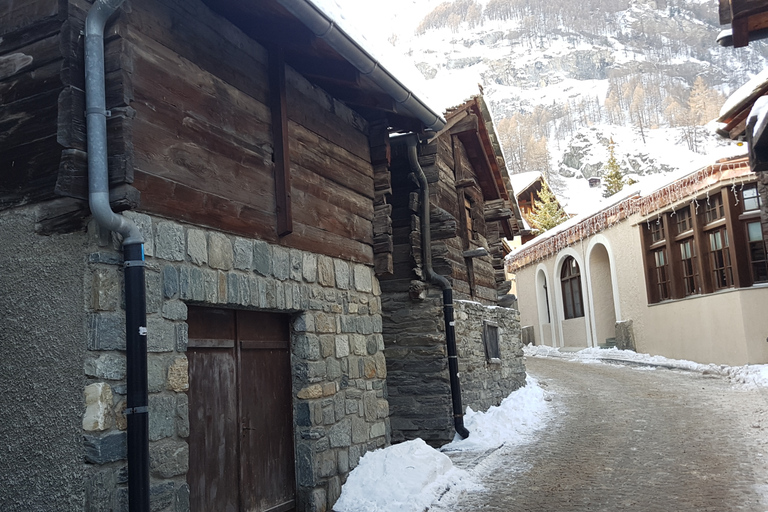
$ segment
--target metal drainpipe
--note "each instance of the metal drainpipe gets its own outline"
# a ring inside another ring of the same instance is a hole
[[[105,104],[104,29],[107,21],[124,0],[96,0],[87,15],[85,27],[85,66],[89,193],[89,206],[96,221],[102,226],[123,236],[124,271],[125,280],[127,389],[127,439],[129,510],[133,512],[149,512],[149,470],[146,302],[144,264],[144,240],[138,228],[134,223],[112,211],[109,202],[109,188],[106,119],[108,115]]]
[[[422,242],[423,264],[427,278],[442,289],[443,295],[443,307],[450,383],[455,431],[464,439],[470,435],[463,422],[463,412],[456,345],[453,298],[451,284],[445,277],[435,272],[432,267],[429,188],[426,177],[418,161],[417,148],[417,135],[410,135],[407,140],[409,163],[419,182],[421,194],[420,203],[420,221]]]

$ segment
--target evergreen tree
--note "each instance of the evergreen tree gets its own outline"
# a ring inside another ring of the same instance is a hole
[[[615,156],[614,143],[611,138],[609,146],[609,158],[602,176],[603,182],[605,189],[602,197],[609,197],[622,190],[625,184],[619,164]]]
[[[556,226],[565,221],[568,217],[559,204],[555,195],[548,186],[546,182],[542,181],[542,187],[538,194],[538,200],[534,199],[534,203],[532,211],[528,214],[527,219],[530,225],[540,234]]]

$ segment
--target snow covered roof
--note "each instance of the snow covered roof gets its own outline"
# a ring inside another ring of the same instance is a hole
[[[726,101],[721,108],[719,117],[717,118],[716,122],[721,124],[717,126],[716,132],[724,137],[734,139],[742,135],[745,129],[746,121],[747,116],[754,102],[760,97],[768,93],[768,68],[758,74],[734,92]]]
[[[589,210],[566,221],[531,240],[506,256],[507,267],[512,270],[518,269],[553,254],[578,241],[602,231],[634,214],[647,215],[685,200],[701,190],[726,179],[732,179],[751,174],[746,156],[740,157],[717,163],[687,174],[674,173],[659,176],[657,180],[649,180],[640,185],[628,187],[603,201],[598,202]]]
[[[528,172],[512,174],[509,178],[515,195],[518,195],[538,180],[543,178],[542,172],[536,171],[530,171]]]

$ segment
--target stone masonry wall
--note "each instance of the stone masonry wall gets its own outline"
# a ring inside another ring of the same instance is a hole
[[[412,300],[408,293],[387,293],[382,298],[384,336],[388,374],[387,384],[391,411],[392,440],[396,442],[418,437],[437,447],[454,439],[454,432],[441,291],[430,286],[422,300]],[[519,314],[514,310],[465,301],[455,301],[455,325],[463,406],[482,411],[493,405],[497,405],[510,393],[525,384],[525,372],[520,334]],[[482,336],[484,320],[495,322],[499,328],[500,361],[491,363],[487,361]]]
[[[367,266],[134,213],[127,213],[145,234],[147,301],[151,492],[152,511],[185,512],[189,509],[189,489],[185,481],[189,463],[188,373],[187,350],[187,303],[293,314],[291,333],[298,511],[330,511],[348,474],[365,452],[390,443],[389,409],[385,384],[386,370],[378,283]],[[86,510],[126,510],[125,421],[125,345],[121,258],[116,242],[106,249],[93,243],[88,259],[87,293],[90,299],[87,327],[89,352],[84,366],[88,381],[85,390],[86,409],[83,422],[87,468]]]
[[[462,390],[463,406],[478,411],[484,411],[493,406],[497,406],[512,392],[524,385],[526,378],[522,347],[519,314],[516,310],[493,306],[485,306],[476,302],[455,300],[455,309],[457,349]],[[482,333],[484,321],[494,322],[498,327],[500,360],[491,362],[487,361]]]
[[[393,442],[420,438],[434,446],[439,446],[451,440],[454,436],[450,385],[447,362],[441,291],[433,286],[426,290],[424,300],[411,300],[408,293],[387,293],[382,296],[383,331],[386,350],[387,378]]]

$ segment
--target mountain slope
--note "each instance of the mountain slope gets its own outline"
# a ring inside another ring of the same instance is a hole
[[[417,26],[403,22],[389,39],[397,50],[410,56],[431,85],[430,94],[447,108],[482,87],[495,115],[497,127],[512,172],[538,170],[548,175],[555,189],[565,196],[585,195],[576,180],[602,174],[607,159],[609,139],[613,138],[622,171],[633,178],[685,168],[689,170],[742,148],[727,147],[702,127],[716,115],[727,95],[767,65],[768,46],[758,43],[739,50],[717,47],[717,8],[710,0],[565,0],[545,1],[523,0],[461,0],[432,4]]]

